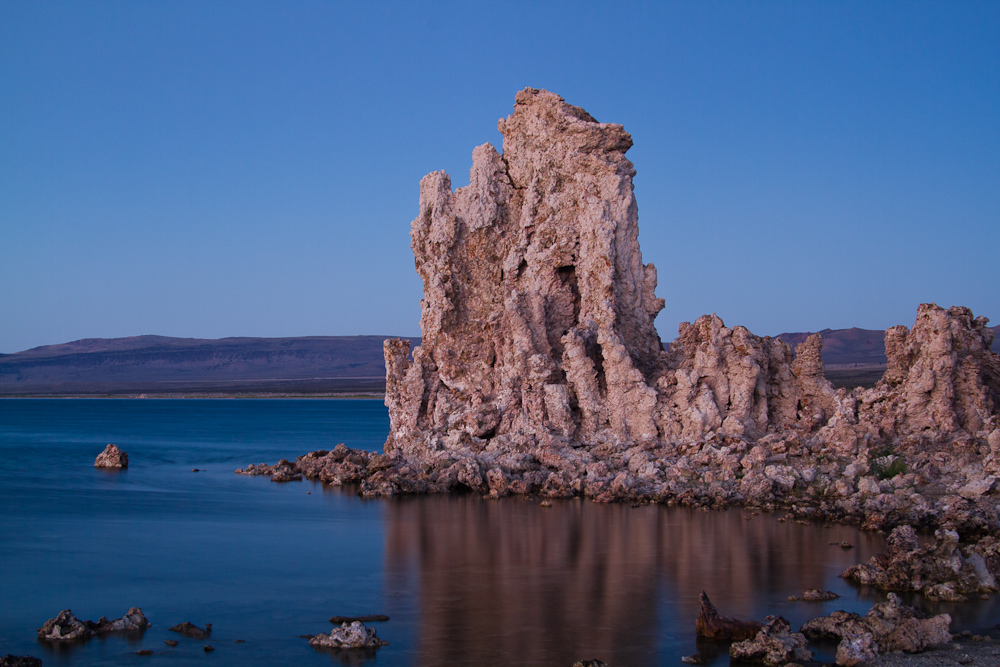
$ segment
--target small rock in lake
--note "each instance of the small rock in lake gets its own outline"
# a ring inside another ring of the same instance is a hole
[[[610,667],[608,664],[600,660],[586,660],[578,661],[574,663],[573,667]]]
[[[704,664],[705,662],[704,657],[700,653],[696,653],[689,656],[681,656],[681,662],[689,664]]]
[[[175,632],[197,639],[204,639],[210,636],[212,624],[210,623],[206,623],[206,627],[203,629],[189,622],[186,621],[182,623],[169,628],[169,630]]]
[[[809,589],[804,591],[801,596],[789,596],[787,601],[827,601],[840,598],[841,596],[831,591],[826,591],[819,589]]]
[[[153,651],[149,649],[143,649],[135,652],[136,655],[145,656],[153,655]]]
[[[174,647],[178,646],[179,641],[175,640],[165,640],[165,642],[164,642],[167,646]]]
[[[197,468],[195,468],[191,470],[193,471],[191,472],[200,472],[201,470]]]
[[[375,628],[368,628],[360,622],[356,621],[351,623],[345,623],[338,627],[334,627],[329,634],[319,633],[309,640],[309,645],[333,648],[375,648],[388,644],[384,640],[378,639]]]
[[[539,503],[539,507],[543,507],[547,508],[552,506],[551,502],[547,500],[544,500]]]
[[[830,542],[829,545],[834,546],[838,546],[843,549],[848,550],[854,548],[853,544],[846,541],[839,542]]]
[[[42,667],[43,662],[39,659],[32,656],[15,656],[11,654],[8,654],[0,659],[0,667]]]
[[[246,643],[246,640],[241,639],[237,639],[233,642],[239,644]]]
[[[128,455],[114,444],[108,444],[102,453],[98,455],[95,461],[94,466],[98,468],[128,468]]]
[[[213,646],[209,645],[205,645],[203,650],[207,653],[211,652],[215,650]]]

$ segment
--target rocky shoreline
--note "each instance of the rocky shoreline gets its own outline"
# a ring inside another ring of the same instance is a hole
[[[990,351],[995,331],[967,308],[920,304],[913,327],[895,326],[885,332],[886,371],[874,388],[837,389],[823,376],[822,337],[813,334],[795,347],[707,315],[680,325],[677,338],[665,350],[652,323],[665,302],[656,296],[657,269],[643,262],[638,243],[638,211],[631,183],[636,171],[625,155],[633,140],[621,125],[603,123],[547,91],[526,89],[517,94],[514,112],[497,126],[504,136],[502,155],[489,143],[474,149],[469,185],[453,192],[449,175],[437,171],[421,180],[420,212],[410,228],[416,268],[424,284],[421,345],[411,351],[409,340],[385,340],[386,396],[391,426],[382,454],[339,446],[270,465],[251,465],[237,473],[270,476],[276,483],[309,478],[333,485],[358,484],[363,497],[467,491],[494,499],[513,495],[722,508],[734,505],[786,512],[798,520],[848,522],[870,530],[893,531],[893,552],[853,569],[854,580],[892,590],[918,590],[931,599],[953,600],[996,592],[1000,568],[998,498],[1000,471],[1000,356]],[[938,531],[934,546],[915,547],[914,530]]]

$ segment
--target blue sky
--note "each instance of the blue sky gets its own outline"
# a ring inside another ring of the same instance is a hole
[[[855,326],[874,329],[913,322],[918,302],[965,306],[1000,321],[1000,3],[842,2],[527,3],[0,2],[0,353],[81,338],[154,334],[195,337],[375,334],[418,335],[420,287],[409,248],[408,225],[417,212],[419,178],[445,168],[456,187],[467,183],[472,147],[488,141],[499,147],[496,120],[511,113],[515,91],[528,86],[551,89],[604,122],[620,122],[632,133],[643,259],[656,263],[666,307],[656,322],[662,339],[672,340],[680,322],[713,312],[760,335]]]

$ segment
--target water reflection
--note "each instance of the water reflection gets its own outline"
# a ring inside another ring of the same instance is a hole
[[[836,575],[849,565],[882,549],[881,538],[843,526],[807,526],[777,522],[774,514],[746,520],[741,510],[709,513],[656,506],[600,505],[580,500],[557,502],[547,509],[525,500],[486,501],[474,496],[402,500],[387,504],[387,577],[414,579],[419,592],[416,640],[419,665],[472,664],[570,664],[579,659],[599,658],[615,665],[643,665],[697,651],[693,629],[698,593],[705,589],[720,608],[732,615],[761,618],[767,613],[781,613],[795,624],[836,608],[851,608],[855,595]],[[813,587],[833,589],[849,599],[825,604],[788,603],[785,597]],[[843,539],[858,545],[850,553],[829,544]],[[869,604],[857,600],[852,610],[864,611]]]

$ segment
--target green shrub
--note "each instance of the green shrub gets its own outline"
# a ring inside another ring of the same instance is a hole
[[[907,473],[907,466],[904,458],[896,453],[891,447],[887,447],[872,452],[869,456],[870,462],[870,474],[880,480],[891,479],[899,475]]]

